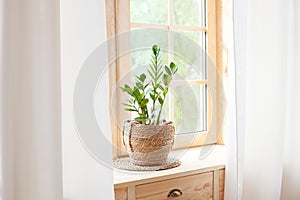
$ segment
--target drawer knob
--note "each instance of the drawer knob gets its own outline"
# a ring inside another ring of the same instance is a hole
[[[170,198],[174,197],[178,197],[182,195],[183,193],[178,189],[174,189],[169,192],[167,197]]]

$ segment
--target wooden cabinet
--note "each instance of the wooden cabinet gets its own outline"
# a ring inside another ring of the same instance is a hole
[[[202,147],[189,149],[188,151],[173,151],[179,155],[182,153],[181,159],[181,165],[172,169],[149,172],[135,172],[116,170],[114,172],[115,200],[120,200],[224,200],[225,161],[225,150],[223,146],[216,145],[213,148],[209,147]],[[203,157],[199,157],[201,152],[210,152]]]
[[[127,188],[119,188],[114,190],[115,194],[115,199],[122,200],[126,200],[128,199],[127,192]]]
[[[172,199],[181,200],[223,200],[224,192],[224,168],[219,170],[214,170],[203,173],[197,173],[185,176],[180,176],[176,178],[164,179],[162,176],[161,180],[152,182],[135,185],[130,185],[129,187],[117,188],[115,190],[115,199],[118,200],[168,200]]]
[[[184,200],[187,199],[212,199],[213,195],[213,175],[212,171],[207,173],[193,175],[172,179],[152,183],[136,186],[136,199],[143,200],[163,199],[167,199],[173,197],[177,197],[176,199]]]

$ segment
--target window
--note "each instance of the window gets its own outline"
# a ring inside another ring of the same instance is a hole
[[[109,18],[108,23],[108,33],[110,36],[127,31],[149,28],[155,30],[164,30],[168,33],[166,34],[144,36],[149,40],[151,44],[148,49],[141,49],[138,51],[131,51],[130,54],[119,57],[115,65],[115,70],[111,70],[115,84],[118,84],[122,76],[129,72],[132,76],[136,73],[140,74],[141,67],[149,64],[151,53],[151,45],[156,44],[164,46],[169,50],[162,53],[162,57],[165,63],[173,61],[180,67],[178,75],[173,81],[173,92],[169,93],[169,97],[168,102],[165,106],[165,110],[164,114],[167,119],[174,121],[177,132],[176,133],[175,143],[173,148],[183,148],[189,146],[193,146],[216,143],[218,138],[218,126],[221,127],[217,120],[213,120],[213,116],[222,109],[218,100],[218,95],[211,95],[209,89],[218,90],[217,76],[215,71],[208,65],[217,65],[217,59],[221,57],[221,53],[217,52],[218,42],[217,28],[217,4],[220,0],[142,0],[117,0],[113,3],[107,3],[107,9],[115,11],[107,14]],[[195,67],[191,60],[187,60],[176,53],[182,48],[182,44],[173,36],[179,34],[188,38],[201,46],[204,51],[199,53],[201,63]],[[122,146],[120,129],[123,127],[114,127],[114,140],[117,147]],[[128,114],[124,112],[121,103],[116,110],[119,122],[129,118]],[[137,39],[132,35],[127,44],[133,48]],[[122,101],[122,93],[117,96],[117,102]],[[123,153],[118,151],[117,156]]]

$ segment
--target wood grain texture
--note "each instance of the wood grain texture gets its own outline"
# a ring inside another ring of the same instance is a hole
[[[222,191],[223,192],[219,192],[219,200],[224,200],[224,192]]]
[[[118,188],[120,189],[116,189],[114,190],[115,196],[115,200],[125,200],[129,199],[127,197],[127,188]]]
[[[220,170],[219,183],[219,199],[222,200],[224,199],[224,193],[225,177],[225,169],[221,169],[223,170]]]
[[[213,172],[207,172],[207,173],[192,175],[194,176],[187,176],[179,178],[166,180],[137,186],[136,189],[136,199],[143,200],[147,200],[160,199],[158,200],[168,199],[167,195],[170,191],[174,189],[178,189],[182,192],[182,196],[176,198],[176,200],[200,200],[198,199],[208,200],[212,199],[213,195]]]
[[[225,169],[221,169],[220,172],[219,185],[220,191],[224,191],[225,176]]]
[[[222,129],[223,125],[222,121],[224,117],[224,112],[226,104],[225,105],[224,98],[226,88],[224,88],[224,82],[223,84],[225,72],[225,62],[227,62],[227,49],[226,44],[224,41],[224,37],[226,34],[223,30],[223,0],[216,0],[216,67],[218,71],[219,75],[219,79],[217,79],[217,83],[216,87],[218,96],[217,97],[217,105],[216,107],[218,115],[217,122],[218,137],[217,144],[224,144],[223,131]]]
[[[116,42],[114,36],[116,35],[115,18],[116,18],[115,1],[107,0],[105,0],[106,12],[106,30],[108,41],[107,40],[108,61],[113,60],[116,56]],[[116,62],[112,62],[109,66],[109,100],[110,98],[109,104],[109,108],[111,109],[113,108],[113,104],[111,100],[112,98],[113,100],[114,91],[116,87],[117,78],[116,67]],[[113,112],[109,112],[111,125],[111,131],[112,133],[116,133],[118,132],[118,128],[117,123],[114,123],[114,116]],[[117,134],[112,134],[112,139],[113,145],[114,147],[118,147],[119,146]],[[118,149],[113,147],[113,158],[117,158],[118,156]]]
[[[136,199],[136,195],[135,186],[129,186],[128,189],[127,193],[128,191],[128,200],[135,200]]]
[[[213,196],[214,198],[212,199],[217,200],[219,200],[219,193],[220,191],[219,186],[220,186],[219,182],[220,176],[218,175],[220,175],[219,171],[221,170],[214,170],[213,175],[213,180],[214,178],[213,185]]]

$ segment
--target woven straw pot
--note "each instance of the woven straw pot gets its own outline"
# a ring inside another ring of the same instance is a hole
[[[166,163],[169,153],[172,147],[174,142],[174,138],[175,128],[172,122],[164,123],[161,125],[144,125],[134,121],[125,121],[123,125],[123,141],[132,163],[136,165],[146,166],[161,165]]]

